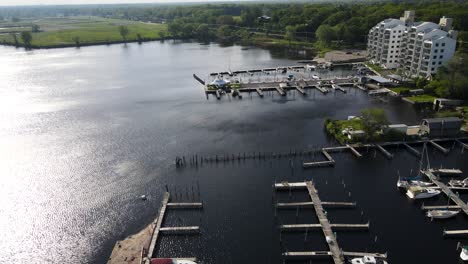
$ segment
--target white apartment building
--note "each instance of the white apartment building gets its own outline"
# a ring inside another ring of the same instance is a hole
[[[452,29],[452,19],[443,17],[438,24],[430,22],[414,22],[414,11],[405,11],[404,16],[399,19],[387,19],[379,23],[369,31],[367,51],[368,51],[368,59],[373,63],[388,69],[400,69],[405,76],[418,76],[429,77],[437,72],[438,68],[452,58],[455,51],[456,45],[457,32]]]

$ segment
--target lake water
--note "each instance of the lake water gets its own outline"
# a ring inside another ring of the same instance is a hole
[[[307,149],[332,144],[323,132],[322,125],[324,117],[341,118],[358,114],[363,107],[383,107],[393,123],[417,124],[421,116],[410,106],[394,100],[386,103],[371,99],[360,90],[350,90],[349,94],[332,93],[325,96],[312,90],[307,98],[291,92],[285,98],[271,92],[262,99],[255,94],[247,95],[241,100],[225,97],[219,101],[211,97],[207,100],[201,87],[192,77],[193,72],[204,77],[210,72],[290,65],[297,62],[276,53],[256,48],[243,49],[239,46],[202,45],[195,43],[151,42],[151,43],[33,51],[29,52],[8,47],[0,47],[0,161],[0,235],[0,263],[28,263],[32,260],[39,263],[105,263],[116,241],[138,231],[152,221],[157,212],[165,185],[180,193],[175,201],[192,200],[190,188],[198,186],[205,206],[202,211],[170,211],[164,225],[201,225],[202,233],[198,236],[163,236],[158,247],[157,256],[196,257],[205,263],[282,263],[280,255],[283,251],[326,250],[326,245],[321,232],[310,232],[305,242],[303,233],[283,234],[281,246],[277,225],[289,223],[317,223],[311,210],[280,212],[274,218],[273,201],[307,200],[306,192],[273,196],[272,185],[275,181],[314,179],[323,200],[358,202],[357,210],[329,210],[330,220],[335,223],[357,223],[371,221],[370,232],[338,232],[338,241],[345,250],[388,252],[390,263],[458,263],[457,240],[442,238],[442,230],[466,226],[464,215],[444,222],[428,221],[420,209],[421,203],[409,201],[405,195],[396,190],[397,170],[403,175],[418,167],[418,160],[403,149],[389,149],[396,154],[392,162],[372,150],[359,160],[347,153],[333,155],[338,162],[335,168],[302,170],[300,157],[294,160],[292,170],[289,159],[253,160],[242,162],[207,164],[194,168],[175,169],[175,156],[236,154],[246,152],[272,152]],[[457,145],[446,158],[429,147],[432,165],[460,168],[468,172],[467,157]],[[445,204],[446,200],[441,196],[425,203]],[[143,193],[150,197],[146,203],[137,198]],[[323,159],[318,156],[309,156],[305,160]],[[337,69],[336,74],[347,74]]]

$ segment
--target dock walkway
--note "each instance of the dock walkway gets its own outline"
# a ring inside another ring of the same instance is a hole
[[[440,181],[438,180],[437,176],[433,174],[430,170],[426,170],[421,172],[427,176],[429,180],[430,180],[436,185],[440,188],[440,190],[446,194],[448,198],[452,200],[455,204],[459,206],[462,211],[467,215],[468,215],[468,205],[456,194],[446,185]]]
[[[331,226],[326,215],[322,205],[316,189],[312,182],[308,181],[306,184],[310,198],[314,204],[314,208],[319,221],[322,228],[323,233],[326,238],[328,243],[327,243],[333,258],[335,264],[344,264],[344,258],[340,249],[337,242],[336,237],[332,230]]]

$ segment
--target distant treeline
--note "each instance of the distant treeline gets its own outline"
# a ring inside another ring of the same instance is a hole
[[[294,2],[290,3],[265,3],[211,4],[169,5],[105,5],[38,7],[16,7],[0,8],[0,19],[20,19],[50,16],[96,16],[153,22],[168,22],[171,35],[181,38],[217,39],[248,38],[251,33],[265,32],[274,36],[281,35],[290,40],[312,40],[316,39],[323,42],[337,41],[347,43],[361,43],[365,42],[368,30],[377,23],[386,18],[399,18],[406,9],[416,10],[416,20],[438,22],[440,17],[445,16],[454,18],[454,28],[461,31],[460,38],[466,40],[466,33],[468,29],[468,1],[449,0],[445,1],[429,1],[363,1],[344,3],[331,2],[309,3]],[[267,17],[259,19],[262,15]]]

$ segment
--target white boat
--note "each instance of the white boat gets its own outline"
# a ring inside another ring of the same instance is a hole
[[[361,258],[355,258],[351,259],[351,264],[388,264],[385,260],[381,260],[374,258],[376,257],[370,256],[365,256]]]
[[[152,259],[151,260],[151,264],[197,264],[196,262],[186,259],[167,258],[154,258]]]
[[[463,245],[462,250],[460,254],[460,258],[464,261],[468,261],[468,246],[464,246]]]
[[[315,65],[311,65],[307,64],[306,67],[306,69],[310,71],[314,71],[316,68],[316,66]]]
[[[419,186],[410,186],[407,191],[406,194],[409,198],[414,199],[421,199],[430,198],[438,195],[442,192],[441,191],[429,188],[427,188]]]
[[[427,217],[434,219],[445,219],[453,217],[459,214],[460,212],[460,210],[431,210],[426,213]]]
[[[311,76],[313,77],[312,78],[316,80],[319,80],[321,78],[317,75],[315,74]]]
[[[455,180],[453,179],[448,182],[448,184],[452,187],[468,187],[468,178],[463,179],[465,180]]]
[[[416,180],[411,180],[411,182],[410,180],[411,184],[418,186],[424,187],[428,187],[433,185],[433,183],[432,182],[428,182]]]

